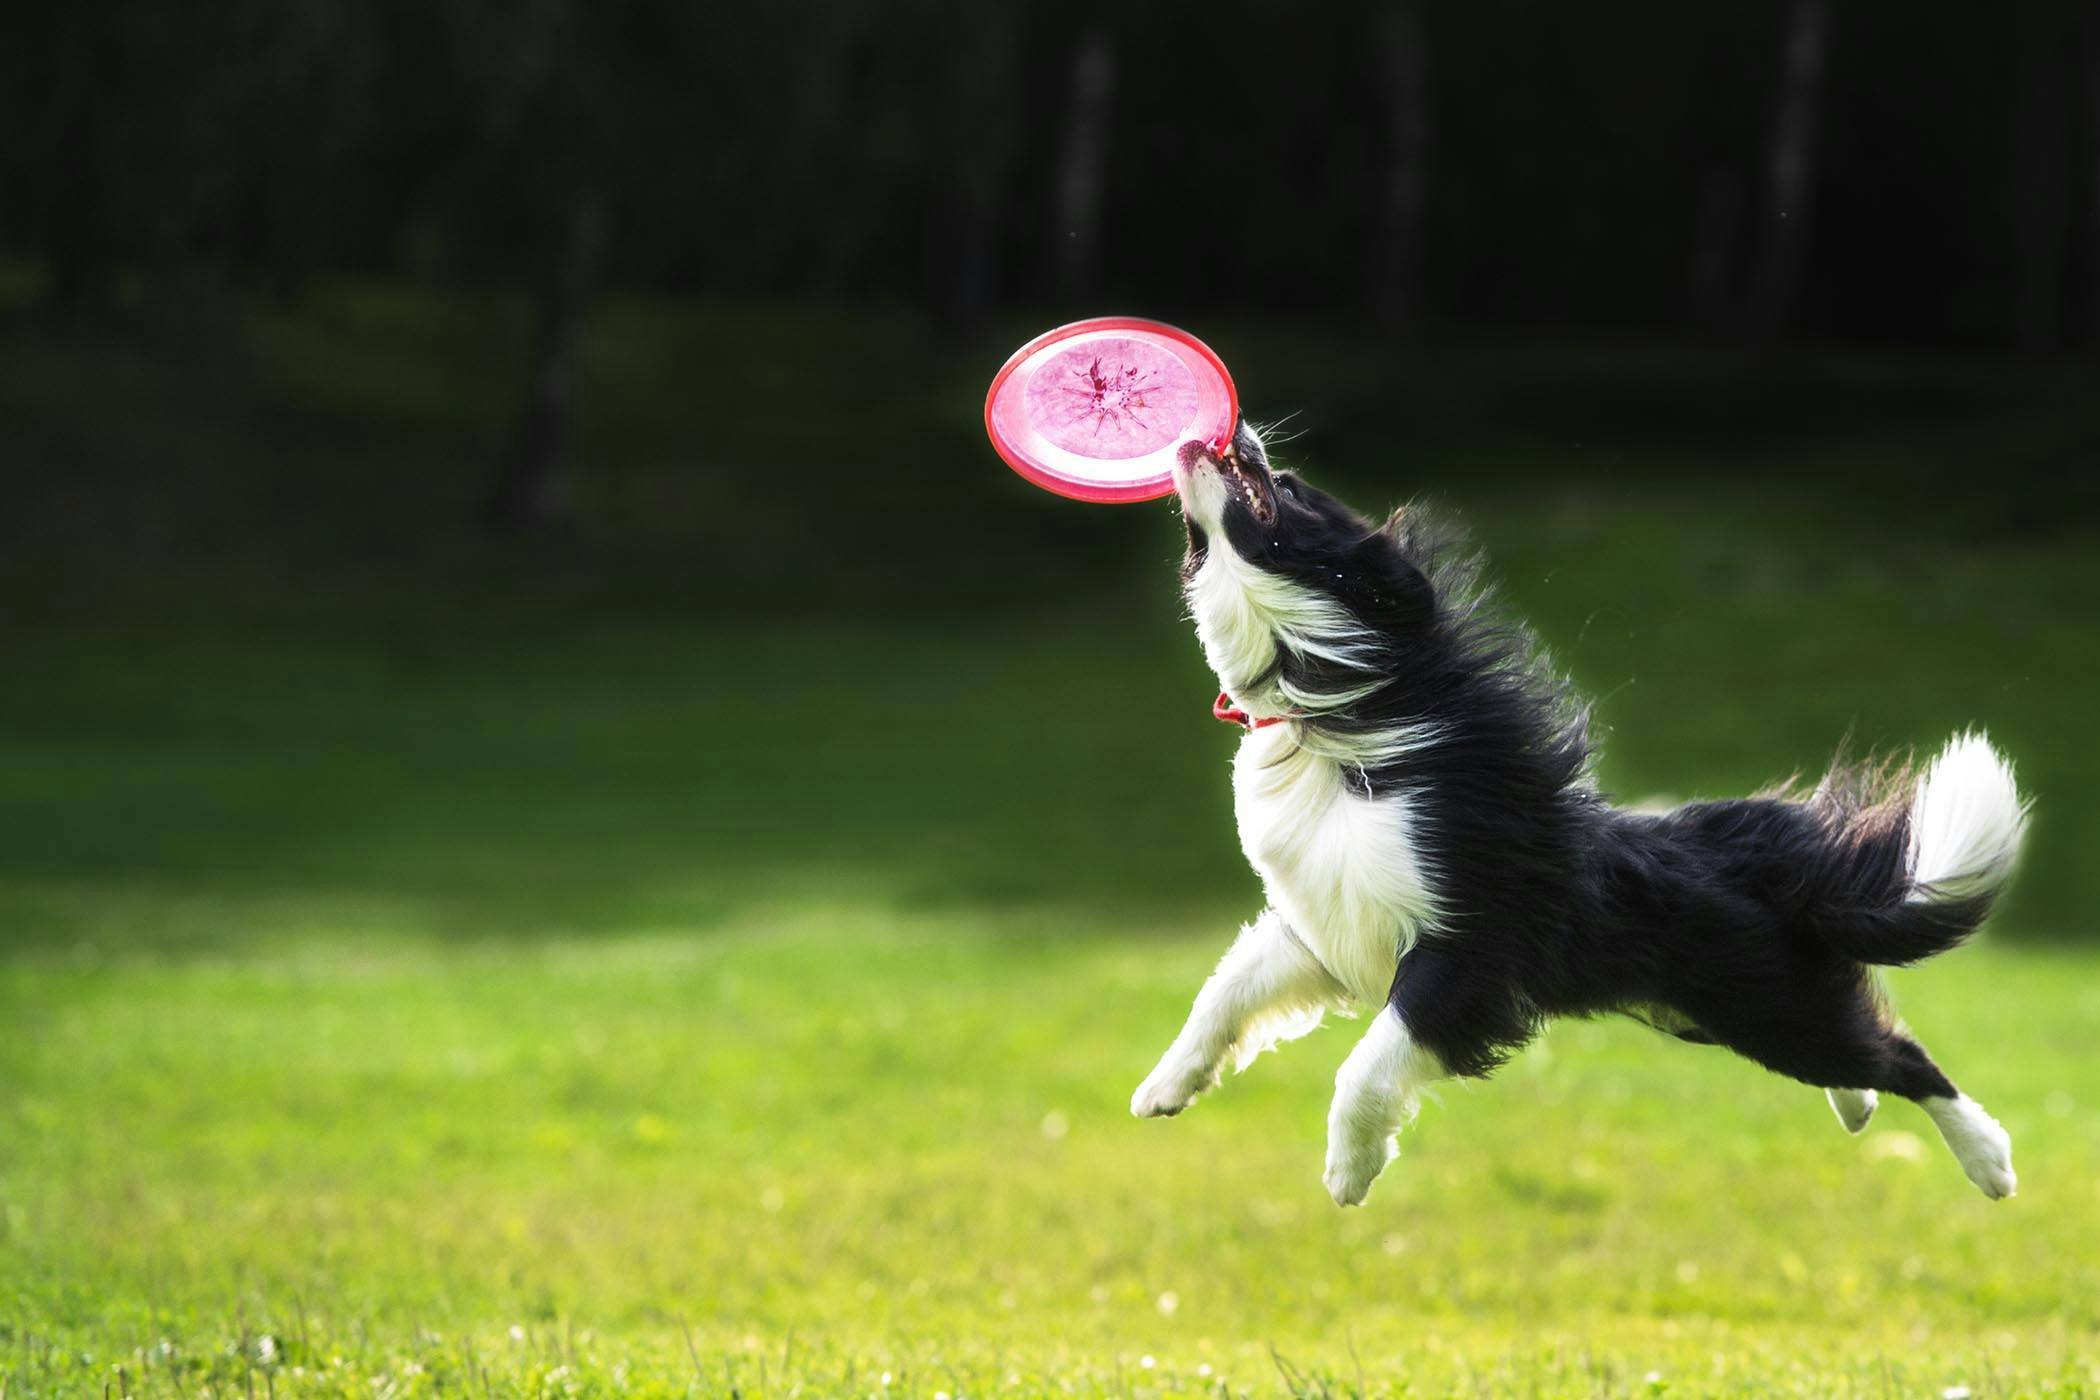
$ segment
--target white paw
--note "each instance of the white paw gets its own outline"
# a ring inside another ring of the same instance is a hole
[[[1829,1103],[1845,1130],[1856,1135],[1864,1129],[1875,1113],[1879,1098],[1875,1091],[1832,1088],[1826,1091]]]
[[[1365,1200],[1372,1185],[1396,1153],[1393,1139],[1389,1137],[1372,1143],[1330,1141],[1323,1178],[1327,1191],[1339,1206],[1348,1207],[1359,1205]]]
[[[2013,1196],[2017,1189],[2017,1176],[2012,1165],[2010,1136],[1995,1121],[1986,1118],[1983,1125],[1976,1125],[1957,1150],[1958,1159],[1969,1179],[1990,1199],[1997,1200]]]
[[[1197,1065],[1170,1053],[1137,1088],[1131,1099],[1131,1113],[1140,1118],[1175,1116],[1190,1107],[1199,1095],[1215,1082],[1217,1071],[1213,1068]]]
[[[1937,1097],[1919,1101],[1934,1119],[1948,1145],[1971,1181],[1991,1200],[2004,1199],[2016,1193],[2017,1177],[2012,1166],[2010,1137],[2006,1130],[1974,1101],[1964,1096],[1951,1099]]]

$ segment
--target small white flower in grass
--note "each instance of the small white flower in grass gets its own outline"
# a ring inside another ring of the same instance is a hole
[[[521,1325],[513,1324],[508,1330],[508,1334],[511,1340],[522,1343],[526,1336],[525,1330]]]
[[[1142,1369],[1153,1369],[1157,1364],[1155,1359],[1151,1354],[1147,1354],[1140,1357],[1139,1364]]]
[[[1196,1369],[1196,1374],[1200,1377],[1209,1378],[1213,1373],[1213,1368],[1210,1363],[1205,1362],[1198,1365]]]
[[[1953,1385],[1945,1388],[1942,1392],[1942,1400],[1970,1400],[1971,1393],[1970,1388],[1964,1385]]]
[[[257,1360],[266,1365],[276,1361],[278,1354],[278,1344],[274,1336],[265,1334],[257,1339],[256,1348]]]
[[[1156,1308],[1162,1316],[1171,1316],[1178,1310],[1179,1302],[1178,1294],[1172,1290],[1168,1290],[1161,1293],[1156,1300]]]
[[[890,1385],[892,1381],[892,1373],[885,1371],[880,1374],[879,1381],[880,1385],[886,1387]]]
[[[1651,1387],[1660,1387],[1663,1382],[1663,1374],[1657,1370],[1652,1370],[1644,1374],[1644,1383]]]
[[[944,1391],[936,1391],[934,1394],[934,1400],[951,1400],[949,1393]]]
[[[1040,1123],[1040,1133],[1043,1138],[1050,1141],[1060,1141],[1068,1135],[1070,1128],[1070,1121],[1067,1115],[1061,1111],[1052,1110],[1043,1117]]]

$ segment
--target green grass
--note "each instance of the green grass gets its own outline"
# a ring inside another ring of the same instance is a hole
[[[2100,1393],[2100,950],[2091,939],[2100,747],[2092,742],[2094,526],[2048,472],[2093,432],[2085,398],[2006,366],[1837,361],[1758,368],[1688,357],[1459,351],[1434,363],[1371,355],[1287,325],[1225,329],[1244,387],[1309,409],[1308,464],[1332,457],[1366,505],[1430,485],[1462,506],[1557,656],[1599,701],[1606,783],[1627,797],[1735,792],[1820,762],[1848,728],[1862,744],[1925,744],[1981,721],[2018,757],[2041,811],[2022,885],[1985,941],[1894,981],[1911,1024],[2016,1136],[2020,1198],[1983,1202],[1907,1104],[1848,1140],[1816,1093],[1620,1022],[1564,1025],[1488,1085],[1446,1088],[1362,1211],[1336,1211],[1318,1184],[1325,1106],[1347,1025],[1282,1050],[1173,1123],[1132,1122],[1124,1106],[1258,890],[1234,849],[1212,688],[1170,595],[1171,519],[1051,503],[997,474],[974,440],[975,363],[898,324],[624,309],[599,343],[583,529],[541,545],[461,538],[507,367],[469,353],[490,314],[369,290],[251,319],[243,339],[178,354],[146,337],[0,332],[0,458],[43,464],[0,533],[0,1395],[730,1394],[758,1397],[1146,1393],[2013,1395]],[[770,439],[753,418],[782,399],[765,370],[798,349],[804,370],[855,386]],[[917,360],[925,381],[890,396],[867,387],[869,364]],[[709,364],[721,321],[764,353]],[[748,412],[681,397],[680,364]],[[2001,467],[1984,493],[1954,487],[1980,455]]]
[[[2016,1135],[2023,1194],[1994,1207],[1970,1189],[1916,1110],[1893,1104],[1861,1140],[1846,1139],[1816,1093],[1624,1024],[1563,1026],[1490,1085],[1442,1090],[1364,1210],[1336,1211],[1318,1184],[1325,1099],[1346,1026],[1280,1051],[1180,1121],[1137,1123],[1123,1107],[1226,931],[1208,922],[1132,927],[1029,916],[901,915],[808,900],[755,908],[702,936],[676,929],[510,944],[391,937],[370,911],[321,912],[331,937],[237,958],[30,959],[0,977],[7,1043],[1,1361],[12,1395],[93,1391],[124,1367],[130,1394],[257,1388],[341,1395],[505,1388],[841,1394],[1276,1391],[1271,1351],[1342,1391],[1428,1395],[1478,1387],[1570,1395],[1663,1389],[1673,1393],[2086,1393],[2095,1387],[2100,1186],[2089,1060],[2100,1004],[2092,957],[1979,948],[1898,982],[1911,1020]]]

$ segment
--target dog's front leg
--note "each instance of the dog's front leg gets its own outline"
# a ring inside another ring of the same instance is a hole
[[[1316,1028],[1325,1010],[1344,1001],[1344,990],[1291,931],[1277,911],[1268,910],[1244,929],[1199,993],[1182,1031],[1132,1097],[1131,1112],[1140,1117],[1172,1116],[1189,1107],[1198,1095],[1217,1085],[1228,1057],[1242,1069],[1263,1049]]]
[[[1389,1004],[1379,1012],[1337,1073],[1335,1096],[1331,1105],[1324,1183],[1339,1206],[1359,1205],[1396,1151],[1396,1134],[1415,1115],[1419,1087],[1442,1075],[1436,1057],[1414,1039],[1396,1006]]]

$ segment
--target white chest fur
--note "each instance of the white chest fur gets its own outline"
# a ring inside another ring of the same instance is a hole
[[[1265,885],[1270,901],[1309,950],[1358,1001],[1375,1007],[1387,998],[1400,957],[1435,913],[1432,893],[1415,838],[1417,811],[1405,792],[1391,791],[1368,797],[1351,793],[1337,762],[1297,747],[1288,724],[1253,731],[1242,742],[1233,768],[1237,818],[1243,850]]]

